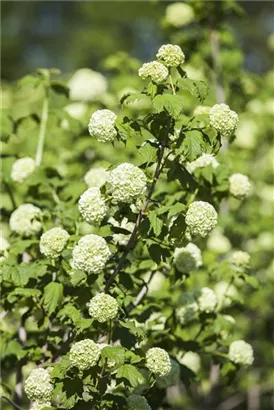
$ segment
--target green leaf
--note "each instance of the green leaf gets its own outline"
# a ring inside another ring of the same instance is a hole
[[[153,211],[149,213],[148,216],[147,216],[150,222],[152,228],[156,236],[158,237],[161,233],[163,225],[163,221],[157,216],[157,212]]]
[[[157,148],[153,146],[149,143],[146,141],[138,150],[137,165],[139,165],[153,163],[157,160]]]
[[[177,118],[182,110],[183,109],[183,105],[184,99],[182,96],[169,94],[164,94],[160,95],[157,95],[153,100],[153,105],[157,112],[167,111],[172,117]]]
[[[205,144],[203,140],[203,136],[201,132],[197,130],[193,130],[189,131],[185,131],[185,137],[182,143],[181,150],[181,151],[185,157],[188,161],[192,161],[199,157],[203,152],[205,147]]]
[[[192,80],[189,78],[182,78],[178,80],[177,84],[179,87],[181,92],[182,91],[188,91],[193,97],[198,98],[200,102],[204,101],[208,93],[208,88],[205,82],[203,81],[196,80]]]
[[[249,274],[244,273],[240,275],[242,277],[245,282],[255,289],[258,289],[259,287],[259,283],[258,279],[254,276],[249,275]]]
[[[69,275],[70,275],[70,280],[73,286],[75,286],[83,284],[85,281],[86,283],[87,276],[84,271],[78,270],[74,270],[72,271],[71,271]]]
[[[18,342],[14,340],[10,340],[12,341],[9,341],[6,348],[3,353],[3,356],[7,356],[14,355],[19,360],[25,356],[26,356],[28,352],[27,351],[23,349],[22,345]]]
[[[59,283],[55,282],[50,282],[44,289],[44,302],[43,302],[45,309],[49,314],[53,313],[61,302],[63,298],[63,285]]]
[[[176,204],[171,206],[170,208],[169,206],[168,219],[169,219],[173,216],[178,214],[184,212],[186,207],[185,206],[184,204],[180,203],[176,203]]]
[[[50,82],[50,86],[54,92],[58,93],[56,94],[61,94],[69,98],[69,88],[66,84],[61,81],[57,80],[53,80]]]
[[[116,375],[117,378],[121,378],[125,379],[129,382],[131,386],[136,387],[144,381],[144,377],[136,367],[130,364],[126,364],[122,366],[121,366],[117,372]]]
[[[117,364],[122,364],[124,363],[125,355],[125,348],[121,346],[107,346],[102,349],[101,354],[103,361],[106,359],[109,361],[113,361]]]
[[[136,326],[135,321],[133,320],[127,320],[126,322],[122,321],[119,321],[119,322],[121,326],[126,328],[129,329],[130,333],[131,333],[136,336],[143,338],[145,337],[145,331],[141,328]]]
[[[41,292],[41,291],[37,289],[25,288],[16,288],[15,290],[10,293],[7,297],[8,302],[10,303],[14,303],[18,298],[19,295],[19,297],[30,298],[36,298],[40,296]]]
[[[126,362],[127,360],[131,362],[129,363],[137,363],[141,361],[142,359],[143,361],[143,357],[142,357],[138,355],[137,355],[131,351],[129,350],[127,350],[125,354],[125,358]]]

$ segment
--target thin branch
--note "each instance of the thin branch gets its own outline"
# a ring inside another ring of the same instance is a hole
[[[13,405],[14,408],[20,410],[24,410],[23,408],[19,406],[10,399],[7,397],[2,395],[2,399],[6,400],[8,402]]]
[[[155,273],[155,271],[151,272],[150,276],[147,282],[145,282],[145,283],[140,291],[137,296],[135,300],[129,307],[125,309],[127,315],[136,307],[139,305],[146,295],[148,291],[148,286],[152,279]]]

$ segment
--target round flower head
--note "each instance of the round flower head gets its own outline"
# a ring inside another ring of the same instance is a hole
[[[231,175],[229,179],[230,186],[229,187],[229,191],[235,198],[239,199],[243,199],[248,195],[251,185],[249,180],[247,176],[239,173],[234,173],[236,174]]]
[[[188,272],[202,266],[202,258],[201,251],[195,244],[191,243],[189,243],[186,247],[180,248],[176,248],[174,254],[174,262],[176,267],[178,271],[183,272]]]
[[[241,251],[234,251],[231,256],[231,262],[238,267],[244,267],[249,265],[250,260],[250,256],[247,252]]]
[[[171,363],[170,358],[167,352],[163,349],[156,347],[155,348],[151,348],[147,351],[146,356],[146,367],[153,373],[158,376],[166,376],[171,370]]]
[[[194,19],[194,13],[192,7],[187,4],[181,2],[179,3],[174,3],[167,6],[166,11],[166,20],[168,24],[177,28],[183,27],[187,25],[193,21]]]
[[[102,272],[108,259],[109,259],[111,253],[104,238],[93,234],[83,236],[73,250],[72,255],[72,264],[73,268],[83,270],[88,273],[98,274]]]
[[[195,294],[198,304],[200,312],[204,312],[209,313],[214,311],[217,305],[218,300],[216,295],[213,290],[207,287],[204,287],[199,290],[195,292]]]
[[[229,349],[229,358],[232,362],[246,366],[250,366],[253,362],[254,360],[253,349],[251,345],[247,343],[243,340],[238,340],[231,343]]]
[[[188,351],[182,355],[178,355],[177,358],[180,363],[185,366],[189,368],[192,372],[196,373],[200,370],[201,366],[201,361],[200,357],[197,353],[190,351]]]
[[[55,227],[48,231],[43,234],[40,239],[40,245],[39,243],[41,253],[43,254],[47,257],[53,259],[58,258],[60,254],[65,247],[69,238],[69,235],[67,231],[59,227]]]
[[[210,235],[208,240],[207,243],[207,247],[209,250],[218,254],[223,254],[228,252],[231,248],[231,244],[228,238],[222,234],[222,232],[217,228],[215,228]]]
[[[230,305],[231,305],[232,301],[236,298],[238,293],[237,290],[234,285],[230,284],[230,285],[226,282],[224,281],[220,281],[222,282],[217,283],[214,289],[216,295],[219,303],[222,306],[226,307]]]
[[[106,183],[108,175],[108,172],[103,168],[92,168],[86,173],[84,177],[84,181],[90,188],[92,187],[96,187],[100,188],[101,187]]]
[[[27,396],[31,401],[36,401],[42,403],[50,400],[52,395],[53,389],[53,385],[51,384],[51,380],[50,375],[48,371],[42,368],[34,369],[26,380],[24,385],[24,389]]]
[[[171,386],[177,385],[179,380],[180,380],[180,366],[178,362],[176,360],[172,359],[171,360],[171,371],[165,376],[163,376],[157,377],[156,382],[157,387],[162,388],[167,388]]]
[[[107,82],[104,76],[100,73],[92,70],[88,68],[83,68],[76,71],[68,83],[70,90],[70,99],[74,101],[92,101],[98,99],[103,94],[107,91]]]
[[[199,308],[193,294],[188,292],[186,292],[181,295],[179,302],[180,306],[176,311],[176,316],[178,320],[181,324],[184,324],[188,323],[194,319]]]
[[[228,138],[233,135],[236,131],[238,123],[238,117],[237,113],[231,110],[228,105],[221,103],[223,104],[217,104],[212,107],[210,111],[210,124],[215,130],[219,132],[222,137],[226,137]]]
[[[217,168],[219,166],[219,162],[217,161],[213,155],[209,154],[203,153],[201,157],[197,158],[195,161],[188,163],[186,167],[188,171],[188,172],[193,173],[196,169],[208,167],[206,166],[212,166],[213,169]]]
[[[117,316],[118,310],[118,304],[116,300],[111,296],[107,294],[103,293],[99,293],[94,297],[90,300],[88,307],[90,316],[97,320],[101,323],[103,323],[115,318]]]
[[[34,171],[36,167],[36,163],[33,159],[29,157],[25,157],[17,160],[13,164],[11,172],[11,179],[16,182],[21,183],[25,181]]]
[[[70,116],[71,117],[75,119],[80,120],[83,118],[86,113],[88,109],[88,105],[84,103],[79,102],[75,102],[64,107],[64,109]]]
[[[51,407],[51,402],[45,402],[41,403],[37,401],[34,401],[31,406],[30,409],[31,410],[42,410],[46,407]]]
[[[91,136],[96,138],[100,142],[112,142],[116,136],[117,132],[115,128],[115,124],[117,117],[115,113],[110,110],[106,109],[101,109],[103,110],[98,110],[93,113],[90,119],[88,127],[89,132]]]
[[[162,63],[155,61],[151,61],[153,62],[144,63],[138,72],[139,75],[143,80],[150,79],[157,84],[161,84],[161,83],[165,82],[168,76],[168,69]]]
[[[206,237],[209,232],[216,226],[218,217],[217,213],[212,205],[206,202],[200,201],[196,201],[191,203],[186,214],[185,220],[186,224],[189,228],[191,235],[198,235],[202,237]]]
[[[99,359],[101,351],[100,346],[90,339],[85,339],[80,341],[73,344],[71,348],[69,357],[71,365],[76,367],[80,370],[86,370],[96,365]]]
[[[10,246],[9,242],[1,235],[0,238],[0,262],[1,262],[8,257],[8,250]]]
[[[134,395],[129,396],[127,399],[128,410],[151,410],[151,408],[147,401],[145,397],[138,395],[132,394]]]
[[[110,172],[109,173],[108,181],[110,185],[110,191],[114,200],[119,202],[132,203],[136,199],[140,197],[145,193],[146,189],[146,184],[147,180],[145,175],[141,169],[134,165],[129,163],[122,163]]]
[[[166,66],[171,67],[176,67],[184,63],[185,59],[185,55],[181,49],[178,45],[166,44],[168,45],[162,45],[159,49],[156,55],[157,58],[163,62]]]
[[[9,222],[11,230],[22,236],[28,237],[32,235],[36,234],[41,231],[42,226],[41,222],[37,219],[41,218],[42,214],[41,209],[31,204],[27,203],[28,204],[23,204],[18,207],[12,214]]]
[[[86,222],[93,224],[100,223],[105,216],[107,211],[107,206],[106,208],[105,202],[102,196],[101,197],[100,189],[96,187],[92,187],[85,191],[81,196],[78,205],[79,211]]]

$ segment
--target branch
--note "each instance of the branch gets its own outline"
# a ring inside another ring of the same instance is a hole
[[[129,307],[125,309],[127,315],[136,307],[139,305],[146,295],[148,291],[148,286],[152,279],[155,273],[155,271],[151,272],[150,276],[147,282],[145,282],[145,283],[140,291],[137,296],[135,300]]]
[[[13,405],[14,408],[20,410],[24,410],[23,408],[19,406],[10,399],[7,397],[2,395],[2,399],[6,400],[8,402]]]

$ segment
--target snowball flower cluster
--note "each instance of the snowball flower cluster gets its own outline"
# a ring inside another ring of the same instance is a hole
[[[200,312],[204,312],[209,313],[214,311],[217,305],[218,300],[216,295],[214,291],[208,287],[204,287],[199,290],[195,292],[195,297],[196,297]]]
[[[171,360],[171,369],[169,373],[165,376],[161,376],[156,378],[156,383],[157,387],[162,388],[168,388],[168,387],[176,385],[180,379],[180,366],[178,362],[176,360],[172,359]]]
[[[101,323],[103,323],[115,318],[117,316],[118,310],[118,304],[116,300],[111,296],[107,294],[103,293],[100,293],[91,299],[88,305],[88,308],[90,316],[97,320]]]
[[[23,204],[18,207],[11,215],[9,223],[10,225],[10,229],[20,235],[27,237],[36,234],[41,230],[42,226],[41,222],[37,219],[40,219],[42,215],[41,209],[31,204],[27,203],[28,204]]]
[[[144,80],[146,79],[150,79],[157,84],[159,84],[165,82],[168,76],[168,69],[162,63],[155,61],[151,61],[153,62],[144,63],[138,72],[139,76]]]
[[[108,181],[110,185],[110,190],[113,199],[119,202],[132,203],[136,199],[140,197],[145,193],[146,189],[146,185],[147,179],[145,175],[141,169],[134,165],[129,163],[122,163],[110,172],[109,173]]]
[[[68,104],[68,105],[64,107],[64,109],[69,115],[71,117],[78,120],[82,119],[86,113],[88,109],[88,105],[84,103],[78,102],[74,102],[76,103]],[[66,122],[62,124],[65,125],[65,129],[67,124],[68,126],[67,128],[69,129],[69,122],[68,125]]]
[[[247,343],[243,340],[238,340],[233,342],[232,342],[229,347],[229,358],[232,362],[246,366],[250,366],[253,363],[254,359],[253,349],[251,345]]]
[[[30,409],[31,410],[42,410],[46,407],[51,407],[51,403],[49,402],[45,402],[41,403],[36,401],[34,401],[31,406]]]
[[[185,59],[185,55],[181,49],[178,45],[166,44],[167,45],[162,45],[159,49],[156,55],[157,58],[163,62],[166,66],[171,67],[176,67],[184,63]]]
[[[187,164],[186,169],[187,167],[188,172],[193,173],[196,169],[208,167],[206,166],[212,166],[213,169],[217,168],[219,165],[219,163],[213,155],[205,153],[203,153],[202,156],[201,156],[194,161],[191,162]]]
[[[180,363],[189,368],[192,372],[196,373],[200,370],[201,366],[201,361],[200,357],[197,353],[190,351],[184,353],[180,359],[180,356],[177,357]]]
[[[147,401],[145,397],[138,395],[132,394],[134,395],[129,396],[127,399],[128,410],[151,410],[151,408]]]
[[[238,117],[237,113],[231,110],[228,105],[221,103],[223,104],[217,104],[212,107],[210,111],[210,125],[218,131],[222,137],[226,137],[228,138],[233,135],[236,131],[238,123]]]
[[[232,301],[236,298],[238,293],[237,290],[233,284],[230,284],[230,285],[226,282],[224,281],[220,281],[222,282],[217,283],[214,288],[215,293],[218,299],[219,304],[222,304],[220,305],[226,307],[230,305],[231,305]]]
[[[100,189],[96,187],[92,187],[87,190],[81,195],[78,205],[79,211],[86,222],[93,224],[100,223],[105,216],[107,211],[107,208],[104,199],[101,195]]]
[[[100,73],[92,70],[88,68],[83,68],[76,71],[69,81],[68,85],[70,89],[70,99],[74,101],[92,101],[97,99],[103,94],[107,91],[107,82],[104,76]]]
[[[166,376],[171,370],[171,363],[170,358],[167,352],[163,349],[156,347],[155,348],[151,348],[147,351],[146,356],[146,367],[153,373],[158,376]]]
[[[48,371],[42,368],[35,368],[26,380],[24,385],[24,389],[28,398],[32,401],[35,401],[39,403],[43,403],[49,401],[50,401],[52,395],[53,389],[53,384],[52,386],[50,375]]]
[[[21,183],[25,181],[34,171],[36,167],[36,164],[34,160],[30,157],[25,157],[20,159],[19,159],[13,163],[11,173],[11,179],[16,182]]]
[[[217,228],[215,228],[210,235],[208,240],[207,242],[207,246],[209,250],[218,254],[223,254],[228,252],[231,248],[231,244],[228,238],[222,234],[222,232]]]
[[[241,267],[248,266],[250,261],[250,256],[247,252],[241,251],[234,251],[231,256],[231,260],[232,264],[237,265],[235,266]]]
[[[98,168],[93,168],[88,171],[85,175],[84,177],[84,181],[90,188],[92,187],[96,187],[100,188],[101,187],[106,183],[108,175],[108,173],[104,168],[100,167]]]
[[[80,239],[78,243],[73,250],[72,255],[72,264],[73,268],[83,270],[88,273],[98,274],[102,272],[108,259],[109,259],[111,253],[104,238],[93,234],[89,234],[91,235],[86,235]]]
[[[167,6],[166,11],[166,20],[168,24],[177,28],[183,27],[187,25],[193,21],[194,19],[194,13],[192,7],[187,4],[181,2],[179,3],[174,3]]]
[[[235,198],[239,199],[243,199],[248,195],[251,185],[248,177],[247,176],[240,173],[236,173],[232,175],[231,175],[229,179],[229,191]]]
[[[70,350],[69,358],[71,365],[76,367],[80,370],[86,370],[96,365],[99,359],[101,352],[100,345],[96,343],[90,339],[85,339],[80,341],[73,344]]]
[[[8,257],[8,250],[10,246],[9,242],[1,235],[0,238],[0,262],[1,262]]]
[[[198,312],[199,308],[196,300],[193,294],[188,292],[186,292],[181,295],[179,302],[180,306],[176,311],[176,316],[177,318],[181,324],[185,324],[191,321],[195,318],[196,312]]]
[[[185,220],[186,224],[189,228],[191,235],[198,235],[202,237],[206,237],[209,232],[216,226],[218,217],[217,213],[212,205],[206,202],[200,201],[196,201],[191,203],[187,211]]]
[[[195,244],[191,243],[189,243],[186,247],[180,248],[176,248],[174,254],[174,262],[176,267],[178,271],[183,272],[188,272],[202,266],[202,258],[201,251]]]
[[[69,235],[67,231],[59,227],[55,227],[46,232],[41,236],[39,245],[41,253],[45,255],[47,257],[53,259],[57,258],[65,247],[69,238]]]
[[[115,128],[115,124],[117,117],[115,113],[110,110],[106,109],[101,109],[103,110],[98,110],[93,113],[90,119],[88,127],[89,132],[91,136],[96,138],[100,142],[112,142],[116,136],[117,132]]]

